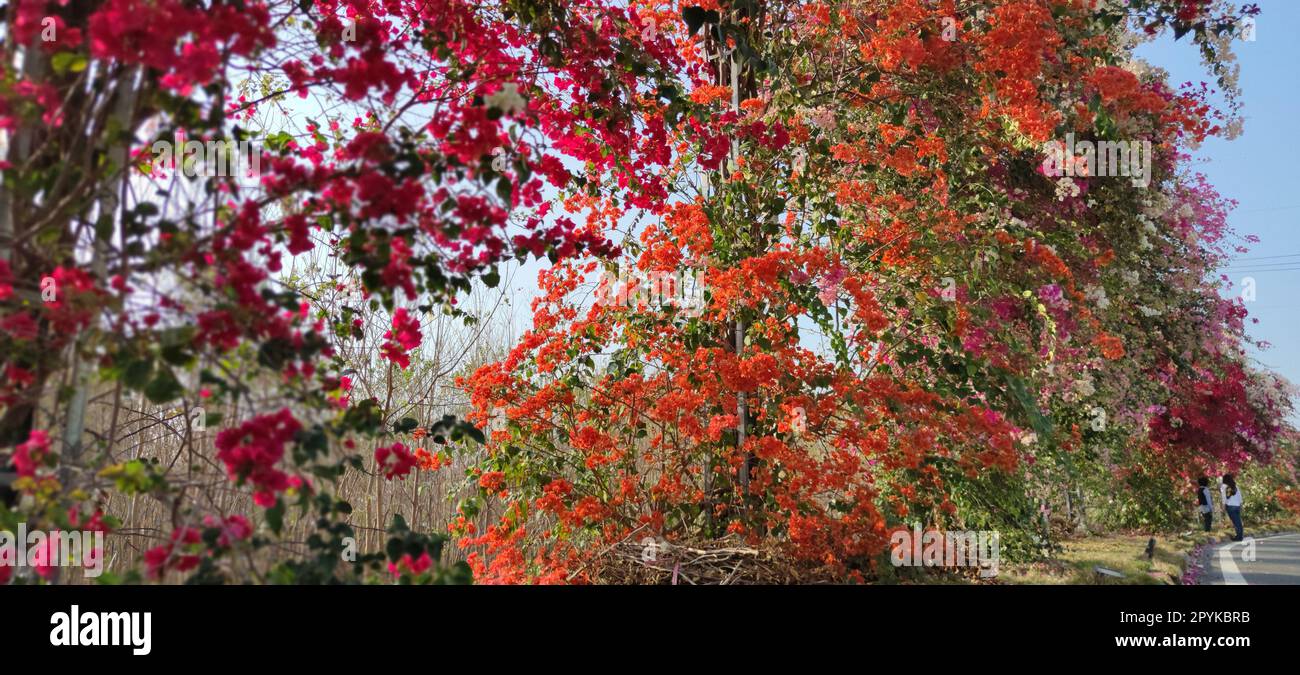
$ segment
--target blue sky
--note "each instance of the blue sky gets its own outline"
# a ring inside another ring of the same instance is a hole
[[[1232,142],[1212,139],[1199,149],[1200,170],[1223,195],[1241,202],[1229,221],[1238,234],[1256,234],[1262,241],[1224,270],[1240,289],[1243,277],[1255,278],[1256,300],[1245,304],[1251,316],[1260,322],[1248,326],[1252,337],[1270,342],[1273,348],[1254,354],[1260,363],[1300,385],[1300,343],[1294,338],[1300,327],[1300,193],[1296,178],[1296,158],[1300,157],[1300,142],[1295,126],[1300,116],[1300,41],[1291,32],[1300,22],[1300,3],[1295,0],[1259,0],[1262,12],[1257,20],[1255,42],[1235,42],[1235,51],[1241,66],[1240,87],[1243,93],[1245,123],[1244,134]],[[1177,43],[1167,36],[1138,50],[1141,57],[1169,71],[1172,83],[1212,81],[1200,63],[1199,52],[1187,37]]]

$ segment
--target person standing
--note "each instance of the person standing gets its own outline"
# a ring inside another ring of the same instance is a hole
[[[1198,479],[1197,499],[1204,529],[1207,532],[1211,531],[1213,519],[1213,505],[1212,494],[1209,488],[1209,482],[1207,477],[1203,476]]]
[[[1239,542],[1243,540],[1244,535],[1241,515],[1242,495],[1232,474],[1225,474],[1222,478],[1221,489],[1226,514],[1234,526],[1236,535],[1232,540]]]

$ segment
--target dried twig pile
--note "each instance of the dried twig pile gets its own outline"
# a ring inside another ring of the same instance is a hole
[[[730,536],[723,539],[692,543],[671,543],[655,538],[629,538],[605,550],[588,568],[590,580],[600,584],[626,584],[719,585],[742,584],[789,584],[808,583],[807,573],[773,547],[752,547],[735,537]]]

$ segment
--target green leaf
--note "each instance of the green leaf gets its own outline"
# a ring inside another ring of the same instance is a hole
[[[164,368],[157,373],[144,389],[145,396],[152,402],[159,403],[171,401],[179,397],[184,390],[170,369]]]
[[[467,423],[465,423],[462,428],[463,433],[479,444],[486,444],[486,438],[482,431],[476,427]]]
[[[128,363],[122,371],[122,381],[124,385],[131,389],[139,390],[145,387],[148,382],[153,370],[153,363],[151,359],[147,358],[142,358]]]
[[[1010,392],[1015,400],[1021,405],[1029,419],[1031,425],[1041,442],[1047,442],[1052,432],[1052,426],[1051,419],[1043,414],[1038,407],[1034,398],[1029,392],[1024,382],[1019,377],[1008,375],[1006,379]]]
[[[87,67],[88,63],[86,57],[83,55],[71,52],[60,52],[51,57],[50,61],[51,65],[55,72],[61,75],[69,73],[78,73],[84,71]]]
[[[293,138],[291,135],[283,131],[266,136],[266,144],[269,149],[277,152],[282,151]]]
[[[497,180],[496,191],[497,195],[507,206],[512,205],[512,197],[513,189],[511,181],[507,177],[503,176]]]
[[[283,518],[285,510],[285,505],[282,499],[277,499],[276,504],[272,507],[267,509],[266,514],[267,523],[274,533],[280,535],[283,525]]]
[[[415,429],[419,424],[418,420],[411,417],[405,417],[395,423],[393,427],[395,433],[407,433]]]
[[[694,6],[690,6],[682,8],[682,17],[687,26],[689,36],[693,35],[706,23],[716,24],[719,20],[719,13],[715,10],[706,11],[700,7]]]

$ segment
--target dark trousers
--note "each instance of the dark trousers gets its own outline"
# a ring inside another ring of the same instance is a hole
[[[1233,525],[1236,533],[1235,540],[1240,541],[1243,539],[1243,528],[1241,516],[1241,506],[1226,506],[1227,514]]]
[[[1208,532],[1212,530],[1213,517],[1212,512],[1206,512],[1201,514],[1203,523],[1204,531]]]

